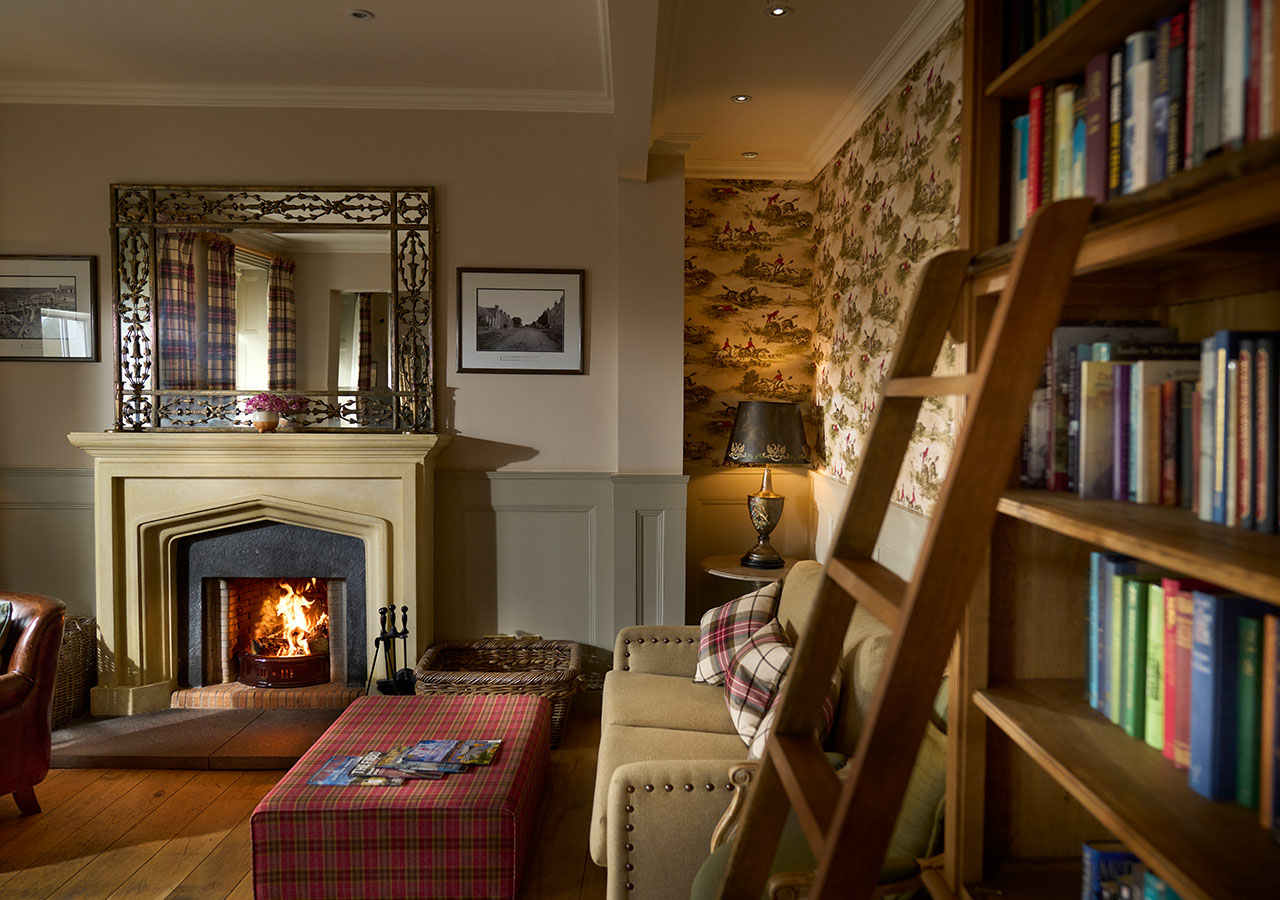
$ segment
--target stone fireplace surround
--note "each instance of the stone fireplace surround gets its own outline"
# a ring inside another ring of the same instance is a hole
[[[93,715],[129,715],[167,707],[178,685],[179,659],[187,648],[178,646],[179,596],[176,558],[178,540],[259,522],[278,522],[355,537],[364,542],[366,585],[364,609],[365,658],[373,658],[373,639],[378,633],[378,607],[409,606],[409,646],[420,655],[431,641],[433,616],[433,461],[448,438],[440,435],[374,434],[107,432],[70,434],[68,440],[94,458],[96,609],[100,636],[98,685],[90,695]]]

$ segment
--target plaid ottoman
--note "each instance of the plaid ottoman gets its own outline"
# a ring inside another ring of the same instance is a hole
[[[548,774],[550,704],[543,698],[525,695],[425,696],[370,696],[357,699],[258,804],[251,817],[254,884],[256,900],[342,900],[437,898],[515,898],[531,851],[534,828]],[[306,783],[333,755],[357,755],[426,738],[500,738],[503,743],[492,764],[436,780],[408,780],[399,787],[311,786]]]

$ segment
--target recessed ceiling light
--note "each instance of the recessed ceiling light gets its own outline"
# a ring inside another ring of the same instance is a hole
[[[766,0],[765,5],[765,11],[768,16],[775,18],[783,17],[793,12],[786,0]]]
[[[757,158],[760,154],[755,151],[745,151],[741,153],[741,156],[748,159],[752,159]]]
[[[740,94],[731,95],[731,100],[736,103],[746,103],[752,101],[752,96],[747,94]]]
[[[350,9],[347,14],[350,17],[357,20],[369,20],[375,17],[371,11],[363,9]]]

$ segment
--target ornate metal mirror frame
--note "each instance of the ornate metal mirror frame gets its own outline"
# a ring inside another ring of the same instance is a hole
[[[289,415],[292,423],[313,430],[366,430],[433,433],[433,307],[434,263],[431,244],[433,191],[430,187],[336,188],[122,185],[111,185],[115,390],[115,430],[182,429],[232,429],[251,425],[243,404],[254,391],[164,390],[158,384],[157,310],[153,274],[157,272],[157,232],[175,228],[216,231],[247,230],[305,232],[362,230],[386,233],[391,258],[390,389],[287,392],[305,400],[306,409]]]

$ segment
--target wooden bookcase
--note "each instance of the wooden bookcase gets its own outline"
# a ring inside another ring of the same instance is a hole
[[[959,636],[952,668],[945,864],[941,879],[930,878],[932,895],[973,900],[1080,897],[1080,844],[1090,838],[1120,837],[1186,900],[1275,896],[1280,879],[1280,848],[1256,822],[1256,814],[1233,804],[1205,801],[1160,754],[1092,711],[1084,697],[1088,554],[1099,549],[1126,553],[1184,575],[1198,576],[1280,606],[1280,537],[1203,523],[1187,511],[1130,503],[1080,500],[1069,494],[1011,489],[1001,501],[990,545],[990,565],[980,578]],[[1280,329],[1280,138],[1211,157],[1204,165],[1098,207],[1082,248],[1064,318],[1151,318],[1177,327],[1182,340],[1198,340],[1221,327]],[[1092,0],[1012,65],[1003,65],[1003,0],[967,0],[965,8],[964,128],[962,157],[961,242],[977,251],[965,321],[955,323],[976,360],[985,314],[1008,277],[1014,244],[999,244],[1007,229],[1009,121],[1024,109],[1032,84],[1079,77],[1090,56],[1122,45],[1125,36],[1186,5],[1158,0]]]

